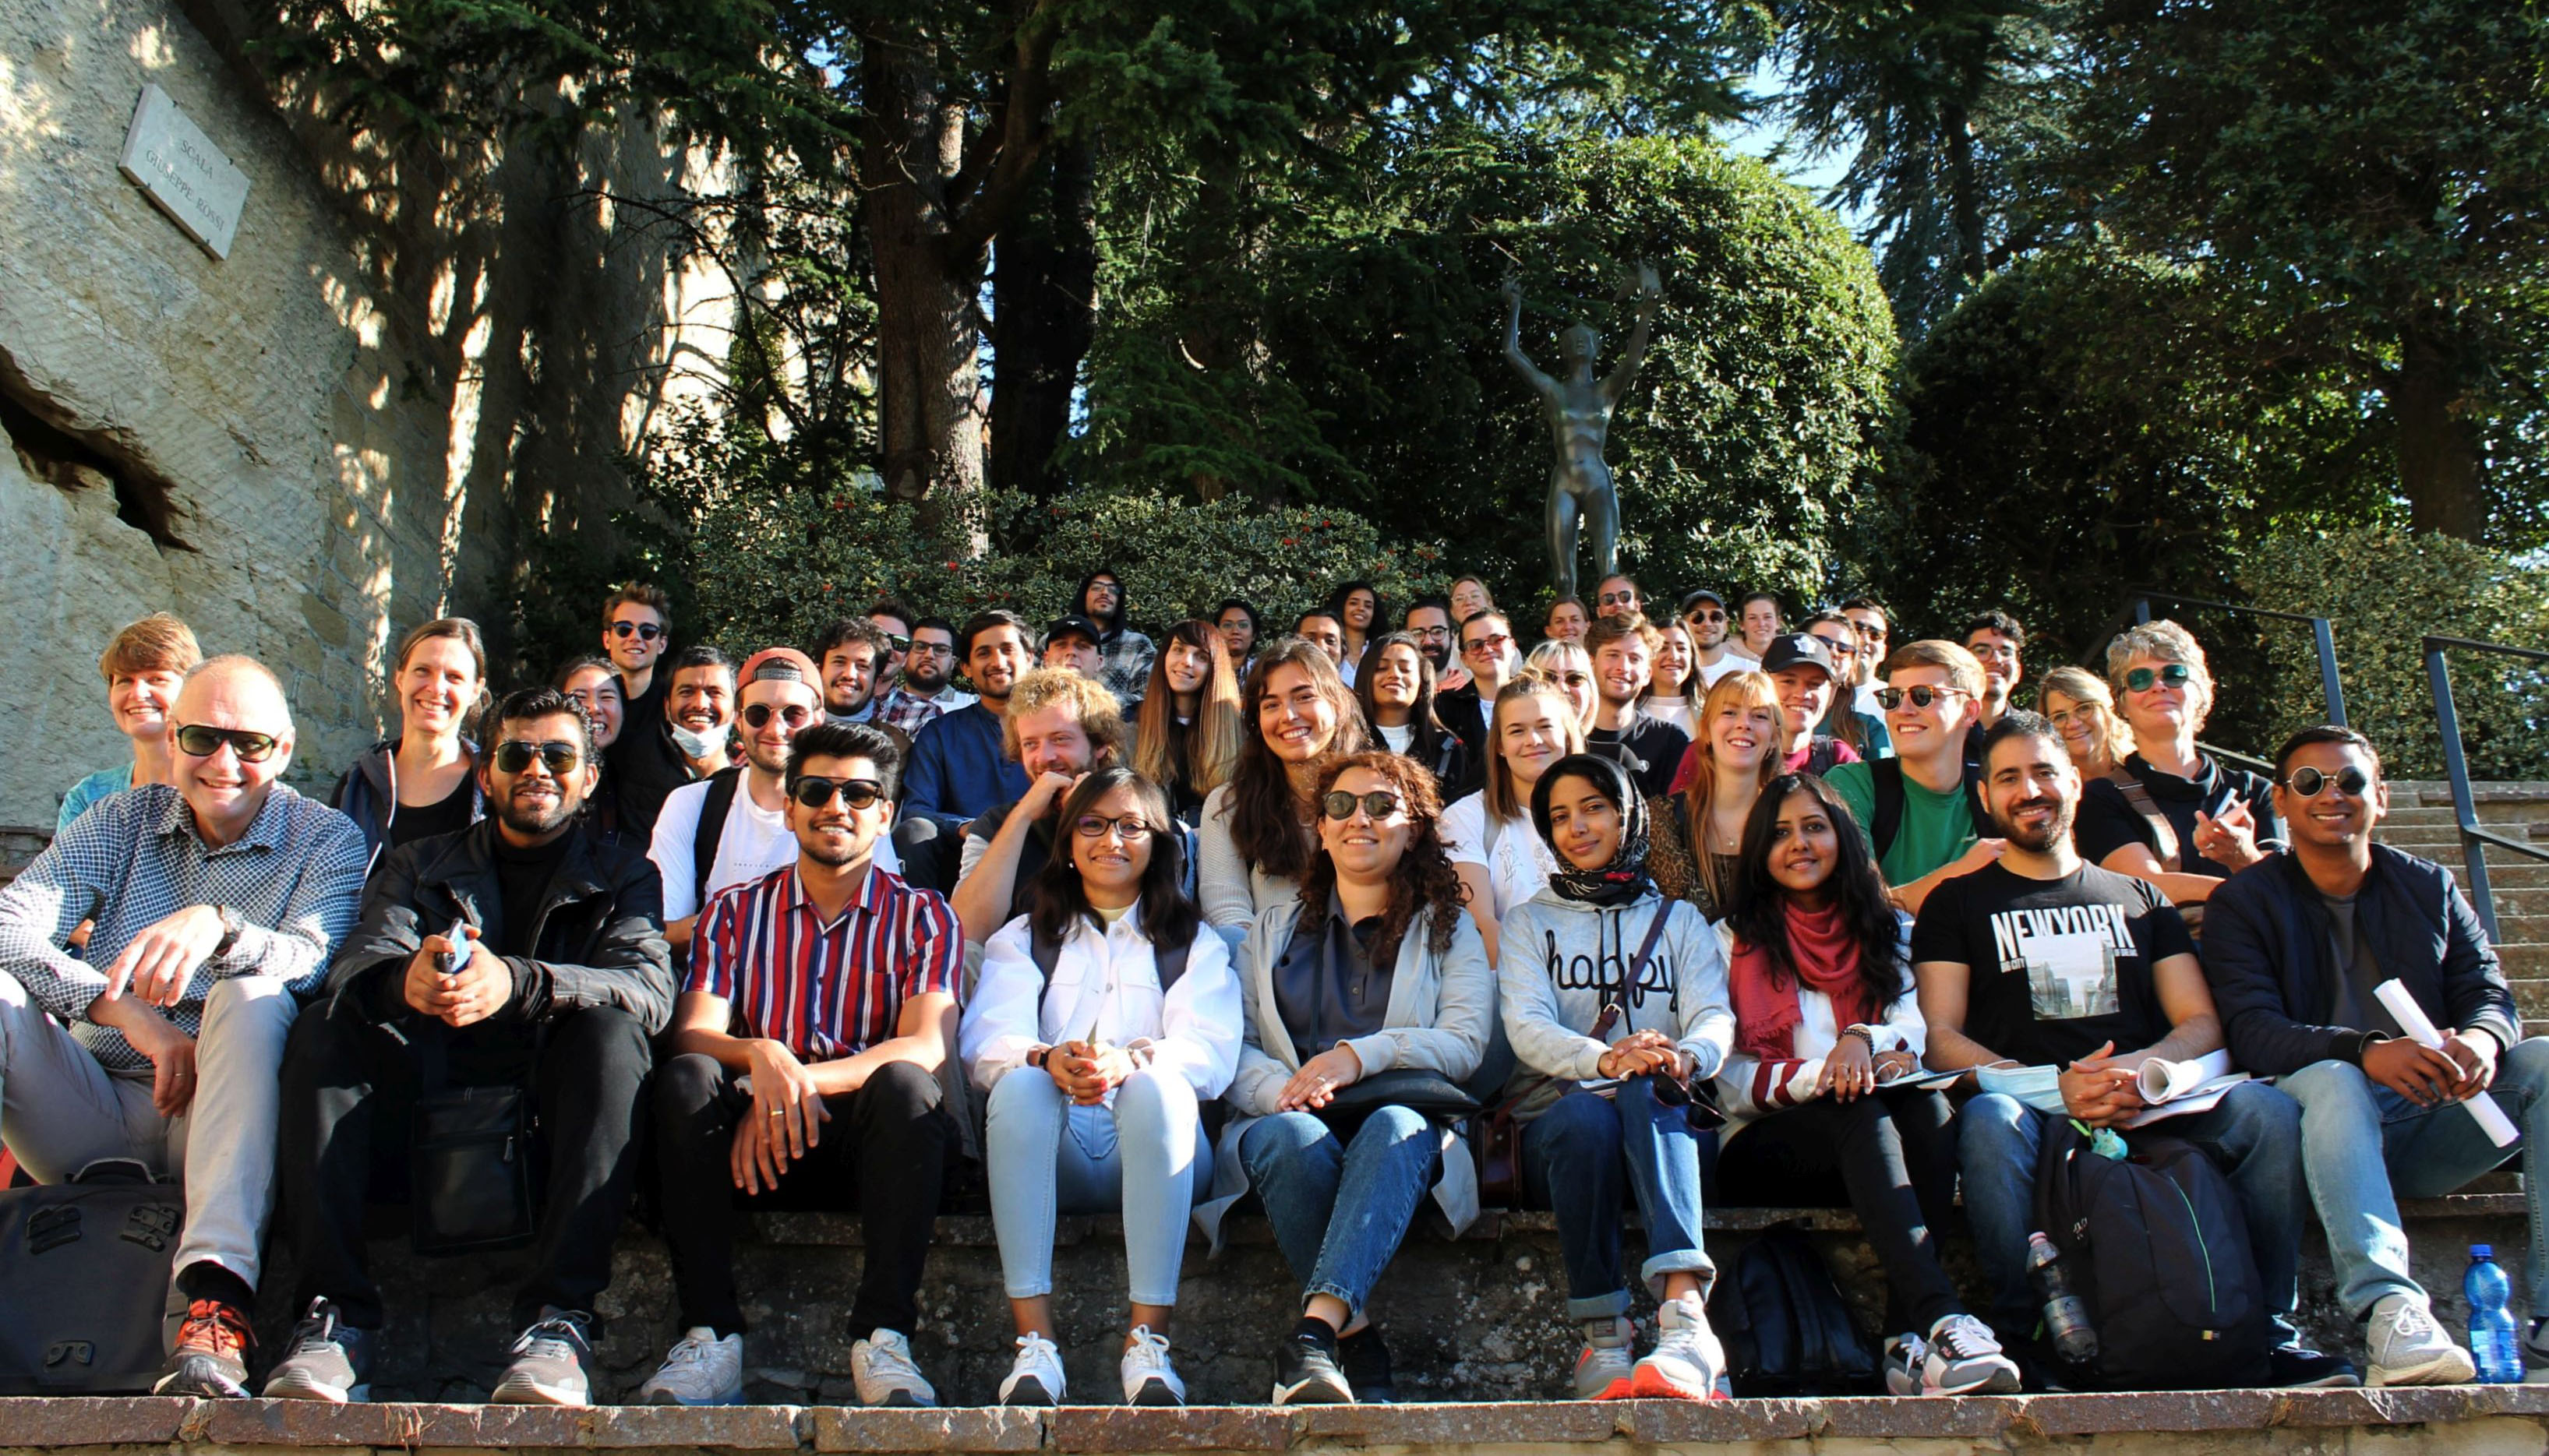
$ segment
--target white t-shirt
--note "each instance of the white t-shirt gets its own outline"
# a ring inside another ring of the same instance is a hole
[[[1688,739],[1696,740],[1694,703],[1688,698],[1669,698],[1651,696],[1638,705],[1641,714],[1678,727]]]
[[[1393,727],[1385,724],[1376,725],[1377,733],[1391,753],[1404,755],[1413,741],[1413,724],[1409,723]]]
[[[1721,678],[1738,671],[1759,671],[1759,662],[1731,649],[1722,655],[1716,663],[1700,666],[1698,671],[1705,687],[1713,687]]]
[[[707,882],[708,895],[763,877],[781,867],[796,863],[801,848],[781,813],[762,809],[753,799],[746,783],[739,781]],[[710,783],[704,779],[675,788],[667,797],[654,827],[649,856],[663,878],[664,919],[669,922],[695,916],[703,907],[696,893],[695,839]],[[881,835],[872,850],[874,867],[899,874],[899,862],[890,839]]]
[[[1476,864],[1486,869],[1492,895],[1491,914],[1498,922],[1514,907],[1539,894],[1558,866],[1554,856],[1537,832],[1528,814],[1503,821],[1489,845],[1487,804],[1483,790],[1463,797],[1446,808],[1438,829],[1453,863]]]

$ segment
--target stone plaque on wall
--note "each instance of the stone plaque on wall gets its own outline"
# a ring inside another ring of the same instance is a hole
[[[129,130],[119,168],[192,239],[218,260],[229,255],[249,184],[248,180],[156,83],[143,87]]]

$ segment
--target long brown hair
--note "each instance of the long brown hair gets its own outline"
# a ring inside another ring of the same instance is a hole
[[[1192,942],[1200,925],[1199,909],[1181,888],[1182,858],[1178,826],[1160,784],[1115,764],[1092,769],[1065,797],[1060,807],[1055,847],[1035,881],[1031,915],[1033,931],[1059,942],[1078,919],[1094,919],[1073,852],[1077,821],[1104,796],[1120,787],[1132,791],[1144,822],[1150,827],[1150,858],[1138,891],[1143,935],[1157,949],[1172,949]]]
[[[1557,702],[1564,744],[1560,757],[1584,752],[1586,746],[1581,725],[1574,716],[1572,705],[1561,686],[1538,671],[1528,669],[1498,688],[1489,716],[1486,746],[1485,804],[1493,818],[1506,821],[1527,815],[1528,803],[1515,792],[1511,771],[1501,748],[1501,713],[1507,704],[1531,697],[1545,696]]]
[[[1180,784],[1199,798],[1231,778],[1245,736],[1239,684],[1219,631],[1191,617],[1175,624],[1163,635],[1135,724],[1134,769],[1158,785]],[[1207,655],[1209,662],[1192,722],[1181,725],[1177,721],[1175,695],[1168,679],[1169,647],[1180,642]]]
[[[1430,771],[1405,756],[1374,749],[1325,757],[1320,763],[1315,793],[1323,797],[1347,770],[1362,769],[1389,780],[1411,822],[1410,838],[1398,865],[1389,877],[1389,897],[1369,953],[1375,965],[1393,962],[1408,928],[1420,909],[1430,912],[1428,945],[1436,956],[1447,952],[1463,909],[1464,893],[1440,835],[1439,823],[1443,807]],[[1323,850],[1314,853],[1302,877],[1299,899],[1306,915],[1323,915],[1337,879],[1333,863]]]
[[[1766,675],[1747,669],[1722,676],[1707,693],[1694,720],[1696,738],[1692,750],[1696,767],[1682,797],[1684,827],[1701,880],[1720,905],[1729,904],[1735,885],[1718,871],[1716,857],[1710,852],[1706,837],[1714,788],[1713,722],[1730,707],[1767,707],[1775,721],[1756,775],[1754,801],[1758,805],[1760,793],[1784,769],[1779,726],[1784,720],[1775,687]]]
[[[1259,705],[1267,694],[1272,672],[1287,665],[1301,670],[1330,708],[1337,725],[1323,752],[1334,754],[1356,754],[1368,746],[1358,706],[1324,650],[1302,638],[1288,636],[1276,639],[1257,656],[1241,698],[1247,729],[1231,779],[1227,816],[1235,844],[1245,864],[1274,877],[1297,878],[1309,867],[1312,856],[1305,806],[1295,797],[1284,764],[1266,744],[1259,720]]]

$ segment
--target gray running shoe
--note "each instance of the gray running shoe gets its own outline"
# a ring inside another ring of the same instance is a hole
[[[591,1405],[591,1347],[589,1329],[593,1316],[585,1312],[544,1309],[541,1318],[522,1332],[511,1345],[512,1360],[491,1395],[491,1403],[582,1407]]]
[[[335,1404],[369,1401],[370,1332],[343,1325],[333,1305],[323,1297],[313,1301],[308,1313],[292,1332],[284,1358],[272,1370],[261,1394],[268,1399],[316,1400]]]

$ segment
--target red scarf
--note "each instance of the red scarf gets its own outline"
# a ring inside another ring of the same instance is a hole
[[[1884,1009],[1871,1004],[1858,974],[1859,947],[1846,928],[1838,903],[1817,911],[1803,910],[1790,900],[1785,906],[1788,947],[1797,974],[1783,987],[1774,983],[1771,957],[1766,951],[1743,942],[1737,943],[1730,967],[1730,993],[1737,1024],[1736,1051],[1766,1060],[1796,1060],[1794,1033],[1803,1020],[1800,987],[1809,987],[1826,995],[1833,1004],[1837,1030],[1878,1022]]]

